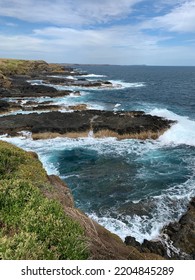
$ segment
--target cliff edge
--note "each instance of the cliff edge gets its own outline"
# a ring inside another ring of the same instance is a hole
[[[57,176],[48,176],[42,166],[36,154],[32,152],[26,152],[6,142],[0,141],[0,245],[0,259],[130,259],[134,260],[147,259],[162,259],[162,257],[152,253],[140,253],[137,249],[132,246],[126,246],[121,239],[104,228],[88,217],[81,211],[74,206],[74,201],[71,192],[64,182]]]

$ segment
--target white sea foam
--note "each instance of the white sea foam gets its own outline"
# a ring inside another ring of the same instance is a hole
[[[102,105],[95,103],[87,103],[89,102],[86,103],[89,110],[101,110],[99,111],[105,110],[105,107]]]
[[[67,79],[76,80],[78,79],[74,76],[70,75],[69,76],[63,75],[50,75],[47,77],[50,77],[62,79],[66,78]]]
[[[35,113],[39,114],[44,113],[50,112],[50,110],[37,110],[37,111],[35,110],[31,111],[33,110],[26,111],[28,110],[22,111],[24,110],[16,110],[18,111],[8,112],[0,115],[0,117],[12,115],[17,115],[19,114],[26,115],[30,114]]]
[[[140,216],[136,215],[128,216],[130,215],[122,216],[120,214],[118,218],[112,218],[110,215],[101,217],[94,213],[88,215],[109,230],[119,236],[123,239],[127,236],[131,236],[135,237],[137,241],[141,243],[146,239],[148,240],[161,239],[161,231],[163,227],[171,222],[178,220],[185,211],[190,198],[194,196],[195,194],[194,186],[195,182],[195,178],[193,177],[185,182],[184,184],[177,185],[170,189],[166,191],[161,195],[157,196],[153,198],[153,210],[150,217],[146,215]]]
[[[107,90],[112,90],[125,88],[120,84],[118,83],[113,83],[115,84],[111,85],[104,84],[100,86],[89,86],[91,87],[85,86],[76,85],[68,86],[61,86],[49,84],[49,86],[55,87],[58,90],[68,90],[79,91],[77,90],[81,91],[85,91],[88,90],[86,91]]]
[[[142,82],[132,83],[124,82],[120,80],[109,80],[110,83],[112,83],[112,87],[111,85],[103,84],[104,85],[97,87],[99,86],[94,86],[88,87],[77,85],[79,86],[75,85],[70,86],[64,85],[65,86],[60,85],[48,84],[46,85],[49,86],[56,88],[58,90],[74,90],[72,91],[79,90],[116,90],[128,88],[136,88],[145,87],[146,85],[146,84]]]
[[[41,85],[43,81],[44,80],[28,80],[26,81],[33,85]]]
[[[142,216],[134,215],[133,217],[129,216],[125,216],[122,220],[120,216],[117,220],[117,218],[105,217],[98,217],[97,214],[93,213],[94,214],[89,214],[90,217],[106,228],[110,231],[114,233],[124,240],[126,236],[133,236],[138,242],[142,243],[145,239],[150,240],[159,238],[160,231],[164,225],[165,224],[158,222],[160,221],[155,221],[155,219],[150,220],[147,216]],[[147,229],[150,228],[150,230]]]
[[[119,80],[109,80],[109,82],[111,82],[117,90],[118,87],[118,89],[133,88],[145,87],[146,85],[146,83],[142,82],[131,82],[133,83],[126,82]]]
[[[179,145],[183,144],[193,146],[195,146],[195,122],[194,120],[190,120],[189,118],[184,116],[180,116],[166,109],[155,109],[150,112],[151,115],[154,115],[166,118],[172,120],[177,121],[177,123],[175,124],[160,137],[159,140],[164,144],[172,144]]]
[[[130,82],[132,83],[121,81],[123,80],[107,80],[112,83],[113,86],[111,88],[109,85],[105,85],[98,87],[89,87],[73,85],[71,86],[63,85],[65,86],[60,85],[48,84],[44,84],[42,80],[28,80],[30,81],[27,81],[33,85],[44,85],[56,88],[58,90],[105,90],[105,89],[107,90],[131,88],[136,88],[145,87],[147,83],[143,82]],[[103,75],[88,74],[86,75],[82,75],[81,77],[95,78],[96,77],[107,77]],[[70,79],[76,79],[75,77],[69,76]],[[90,81],[95,81],[94,79]],[[58,76],[59,78],[61,77],[59,76]]]
[[[106,75],[92,74],[83,74],[79,76],[76,77],[89,77],[93,78],[100,77],[106,77]]]
[[[113,110],[114,112],[118,111],[118,108],[120,109],[119,110],[125,110],[120,108],[119,107],[122,105],[120,103],[116,103],[118,104],[115,104]]]
[[[124,240],[126,236],[130,235],[130,233],[129,226],[124,222],[118,219],[113,218],[109,217],[98,217],[97,214],[93,213],[88,215],[90,216],[89,217],[96,221],[103,226],[113,233],[117,234],[119,236]]]
[[[76,80],[78,79],[73,76],[66,76],[67,79]]]

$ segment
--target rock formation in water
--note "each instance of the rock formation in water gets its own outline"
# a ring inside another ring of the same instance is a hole
[[[172,122],[155,116],[146,115],[142,112],[112,112],[93,110],[86,110],[84,111],[76,111],[69,113],[53,112],[43,113],[41,114],[35,113],[24,115],[20,114],[1,117],[0,128],[0,134],[17,135],[19,131],[27,130],[33,133],[33,137],[41,138],[47,135],[51,137],[53,132],[55,137],[56,134],[73,137],[87,136],[92,129],[94,137],[98,137],[115,136],[121,139],[124,138],[137,138],[139,139],[156,138],[163,132],[170,127]]]

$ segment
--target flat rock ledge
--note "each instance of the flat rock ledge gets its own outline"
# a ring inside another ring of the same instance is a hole
[[[78,111],[63,113],[56,111],[38,114],[39,113],[34,113],[26,115],[21,114],[5,116],[1,117],[0,128],[0,134],[7,134],[11,136],[15,136],[22,131],[31,131],[33,139],[53,138],[59,136],[76,138],[79,137],[116,137],[120,139],[132,138],[137,139],[155,139],[170,127],[173,122],[160,117],[148,115],[141,111],[123,112],[113,112],[94,110],[85,110],[83,111]]]

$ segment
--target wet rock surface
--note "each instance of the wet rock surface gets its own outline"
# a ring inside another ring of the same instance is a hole
[[[195,259],[195,198],[193,198],[190,202],[188,208],[186,212],[180,219],[178,222],[169,224],[168,226],[163,229],[163,233],[167,235],[173,243],[173,246],[180,249],[181,253],[183,252],[189,255],[193,259]]]
[[[15,80],[10,88],[0,88],[0,97],[4,98],[6,97],[10,97],[14,98],[18,97],[22,98],[31,97],[46,97],[44,96],[53,97],[57,97],[69,95],[69,94],[73,92],[68,90],[59,91],[56,89],[52,87],[44,85],[32,85],[29,83],[25,81],[19,81]]]
[[[131,114],[122,112],[113,112],[93,110],[86,110],[82,111],[77,111],[69,113],[53,112],[44,113],[38,114],[36,113],[25,115],[20,114],[1,117],[0,128],[0,134],[8,133],[9,135],[13,135],[22,130],[27,130],[35,133],[56,132],[60,134],[65,134],[71,132],[76,132],[76,133],[93,131],[94,134],[100,131],[112,131],[119,135],[129,135],[130,137],[135,134],[149,133],[153,132],[157,134],[166,129],[169,128],[172,122],[161,118],[148,115],[146,115],[142,112],[131,112]]]
[[[84,78],[73,79],[63,78],[57,78],[45,77],[43,81],[44,84],[51,84],[65,86],[83,87],[92,88],[114,88],[114,86],[111,82],[107,81],[100,80],[96,81],[90,81]],[[119,85],[117,85],[117,87],[122,87]]]

